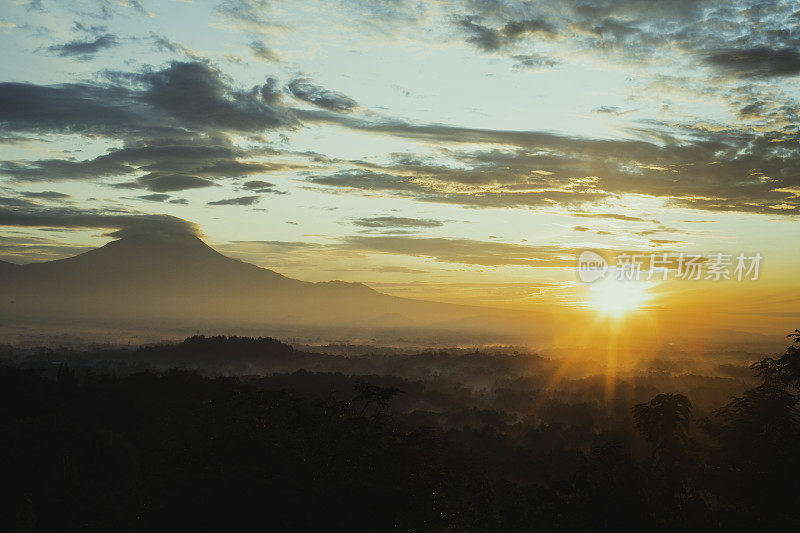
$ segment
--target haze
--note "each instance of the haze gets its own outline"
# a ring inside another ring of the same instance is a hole
[[[346,281],[322,308],[297,295],[293,308],[276,311],[267,287],[248,292],[246,278],[230,273],[193,280],[192,290],[207,289],[203,305],[168,292],[185,267],[153,264],[151,274],[166,276],[152,294],[140,291],[142,280],[105,268],[63,281],[30,281],[49,298],[29,305],[4,303],[5,325],[46,321],[53,332],[84,324],[112,318],[152,330],[152,324],[203,331],[215,322],[324,340],[414,339],[419,344],[517,344],[558,351],[597,343],[638,346],[665,346],[694,353],[745,341],[762,348],[797,325],[798,199],[797,75],[800,71],[796,6],[790,3],[643,2],[275,2],[239,0],[222,2],[6,2],[0,8],[0,45],[6,54],[0,72],[0,259],[17,265],[69,258],[127,235],[150,235],[175,229],[200,238],[220,253],[304,282]],[[622,253],[763,254],[760,277],[754,281],[656,282],[604,295],[576,278],[577,255],[588,248],[611,260]],[[143,265],[166,260],[147,247],[134,258]],[[102,308],[81,304],[74,295],[93,290]],[[372,292],[396,297],[376,306],[360,300]],[[148,305],[137,307],[127,294],[150,295]],[[422,307],[398,298],[438,303]],[[16,284],[3,268],[6,286]]]

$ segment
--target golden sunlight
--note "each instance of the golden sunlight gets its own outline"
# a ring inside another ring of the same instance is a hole
[[[618,317],[641,308],[652,296],[647,290],[654,285],[650,283],[633,281],[619,281],[612,278],[597,283],[589,289],[588,302],[589,306],[602,314]]]

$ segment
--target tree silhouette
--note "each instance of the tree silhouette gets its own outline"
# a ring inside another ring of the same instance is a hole
[[[364,402],[361,411],[362,415],[370,405],[374,405],[376,414],[383,411],[388,408],[389,402],[398,394],[404,393],[396,387],[382,387],[362,382],[357,382],[354,386],[354,390],[357,394],[353,401],[358,402]]]
[[[795,389],[800,388],[800,330],[795,329],[795,332],[788,335],[787,338],[793,338],[794,346],[790,345],[782,356],[778,359],[770,358],[763,359],[755,363],[750,366],[765,382]]]
[[[648,403],[639,403],[632,408],[635,426],[652,445],[654,449],[654,457],[663,460],[674,460],[681,451],[685,448],[688,438],[692,405],[689,399],[681,394],[659,394]]]
[[[726,446],[731,451],[750,462],[760,458],[774,460],[793,448],[789,445],[800,436],[800,414],[797,409],[800,398],[798,391],[800,383],[800,329],[787,336],[794,339],[795,345],[790,345],[780,358],[764,358],[750,366],[762,380],[761,384],[732,399],[728,404],[714,411],[714,419],[704,422],[704,428]]]
[[[800,331],[796,330],[787,337],[795,339],[780,358],[764,358],[750,366],[762,380],[761,384],[733,398],[729,403],[713,412],[713,416],[700,422],[699,426],[718,442],[709,458],[712,471],[717,480],[716,493],[720,506],[741,529],[776,529],[789,523],[800,526],[797,510],[800,500],[795,489],[797,477],[800,473],[800,459],[796,453],[800,443],[800,413],[797,408],[800,397],[797,390],[800,382]]]
[[[65,387],[74,386],[77,382],[74,370],[70,369],[67,363],[61,363],[59,366],[56,379],[58,383]]]
[[[750,365],[762,379],[749,391],[737,380],[712,397],[695,386],[692,396],[697,408],[682,394],[659,394],[646,403],[613,411],[606,420],[598,404],[586,402],[596,390],[547,402],[531,417],[517,418],[528,410],[540,377],[499,381],[495,401],[455,380],[476,376],[510,360],[467,354],[471,364],[453,380],[414,381],[394,375],[374,373],[373,360],[310,354],[273,340],[238,337],[194,337],[182,343],[122,351],[96,349],[82,354],[46,350],[25,361],[0,345],[0,458],[0,477],[16,490],[0,502],[0,531],[61,531],[262,530],[317,531],[334,523],[359,531],[529,531],[532,525],[550,531],[651,529],[661,531],[797,530],[800,526],[800,496],[795,488],[800,474],[800,364],[799,330],[785,354]],[[456,364],[460,356],[433,354],[396,357],[412,366]],[[233,377],[228,368],[248,368],[252,364],[268,364],[285,372]],[[220,361],[215,378],[185,369],[190,362]],[[637,460],[641,437],[630,430],[631,415],[636,428],[653,449],[651,458]],[[706,420],[691,419],[708,406],[724,404]],[[651,385],[681,391],[672,377]],[[695,439],[689,428],[694,423],[712,439]],[[323,371],[322,360],[348,373]],[[127,365],[97,366],[123,357]],[[391,404],[400,393],[408,395],[401,404]],[[524,369],[511,367],[509,376]],[[147,366],[159,361],[162,369]]]

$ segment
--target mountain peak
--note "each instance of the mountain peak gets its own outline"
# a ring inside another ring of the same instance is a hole
[[[375,318],[395,313],[405,316],[417,316],[421,313],[439,317],[439,304],[430,304],[390,297],[360,283],[337,281],[313,283],[288,278],[271,270],[225,256],[204,243],[195,233],[186,231],[121,231],[111,235],[118,238],[101,247],[69,258],[20,266],[0,262],[0,292],[6,299],[0,299],[0,316],[28,320],[79,320],[86,324],[104,324],[116,321],[172,327],[189,325],[256,325],[298,323],[324,325],[367,323]]]
[[[193,234],[180,232],[154,232],[152,233],[138,233],[124,234],[99,249],[108,248],[117,250],[125,248],[142,248],[146,249],[155,248],[167,248],[174,249],[193,250],[220,255],[218,252],[209,246],[197,236]]]

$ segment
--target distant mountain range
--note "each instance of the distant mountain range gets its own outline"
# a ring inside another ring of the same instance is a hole
[[[337,281],[313,283],[296,280],[267,269],[224,256],[193,235],[129,235],[104,246],[66,259],[22,265],[0,262],[0,321],[19,320],[76,321],[101,325],[124,323],[135,325],[147,323],[168,327],[188,327],[212,324],[218,326],[234,324],[245,327],[268,323],[336,325],[368,325],[397,326],[457,320],[480,312],[478,308],[405,299],[380,293],[362,284]]]

